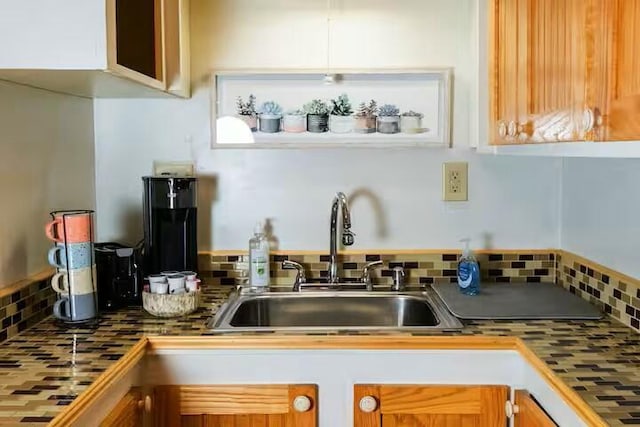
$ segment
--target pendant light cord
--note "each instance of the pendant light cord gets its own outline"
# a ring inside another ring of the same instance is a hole
[[[330,52],[331,46],[331,18],[332,4],[332,0],[327,0],[327,18],[326,22],[327,28],[327,50],[326,65],[327,71],[326,69],[327,74],[330,74],[331,66],[331,56]]]

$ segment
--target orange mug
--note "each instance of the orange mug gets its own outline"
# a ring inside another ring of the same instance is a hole
[[[62,212],[54,214],[55,219],[45,225],[45,234],[52,241],[60,243],[80,243],[93,241],[92,230],[92,214],[85,211],[71,212]]]

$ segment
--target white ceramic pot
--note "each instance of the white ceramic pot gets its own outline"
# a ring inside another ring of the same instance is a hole
[[[354,128],[354,118],[351,116],[343,116],[331,115],[329,119],[329,128],[330,132],[335,133],[343,134],[352,132]]]
[[[401,131],[404,133],[414,134],[423,132],[422,123],[422,117],[416,116],[401,116],[401,125],[400,123]]]
[[[307,124],[305,115],[285,115],[283,118],[283,128],[285,132],[294,133],[301,133],[306,131]]]

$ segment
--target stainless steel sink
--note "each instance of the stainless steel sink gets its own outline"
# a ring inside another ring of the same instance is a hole
[[[431,289],[423,292],[409,293],[346,291],[272,292],[257,294],[234,293],[209,322],[208,326],[218,332],[266,331],[280,330],[285,331],[324,330],[412,330],[461,329],[462,325],[446,308]]]

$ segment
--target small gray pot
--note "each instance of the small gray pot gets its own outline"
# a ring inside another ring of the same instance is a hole
[[[328,115],[320,115],[308,114],[307,117],[307,131],[314,133],[323,133],[328,131]]]
[[[377,132],[384,134],[395,134],[400,132],[400,116],[378,116],[377,121]]]
[[[267,133],[277,133],[281,131],[281,115],[273,115],[261,114],[259,117],[259,128],[260,132]]]

